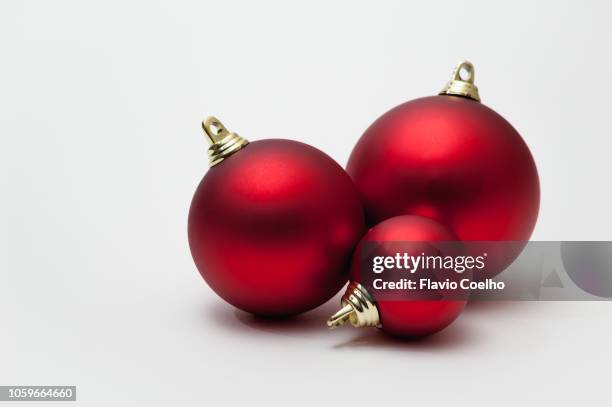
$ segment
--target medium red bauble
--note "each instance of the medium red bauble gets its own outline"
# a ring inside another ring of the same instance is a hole
[[[234,306],[248,312],[264,316],[283,316],[297,314],[314,308],[330,299],[347,281],[350,255],[364,228],[363,211],[357,192],[350,178],[334,160],[317,149],[299,142],[280,139],[269,139],[250,143],[233,133],[229,133],[216,119],[211,118],[202,123],[212,143],[209,152],[212,166],[200,183],[194,195],[189,214],[188,230],[191,252],[198,269],[205,280],[218,295]]]
[[[383,272],[393,274],[372,274],[371,261],[374,256],[388,255],[392,257],[400,251],[411,255],[434,256],[456,256],[461,245],[454,234],[444,226],[434,220],[418,216],[403,215],[388,219],[371,228],[361,240],[356,248],[352,261],[349,286],[342,299],[343,308],[328,321],[328,326],[333,327],[349,322],[356,327],[377,326],[390,335],[400,337],[417,338],[433,334],[445,328],[459,316],[465,306],[468,293],[464,289],[454,293],[438,291],[418,290],[395,290],[389,294],[374,289],[373,279],[381,278],[385,281],[396,281],[410,276],[417,281],[423,277],[423,269],[412,274],[407,271],[390,270]],[[452,270],[446,277],[456,282],[459,275]],[[467,272],[460,277],[470,279],[471,273]],[[437,281],[443,281],[445,277],[440,275]]]
[[[441,95],[413,100],[398,106],[383,115],[368,128],[356,145],[348,161],[347,170],[353,179],[363,200],[368,224],[374,224],[390,217],[405,214],[416,214],[434,219],[447,226],[462,240],[483,241],[527,241],[533,231],[538,215],[540,195],[538,174],[534,160],[525,142],[508,121],[491,109],[481,103],[473,79],[473,66],[466,61],[458,65],[453,78]],[[496,268],[492,263],[488,269],[489,276],[501,271],[512,262],[522,247],[517,250],[508,249],[507,253],[497,253],[492,256],[498,263]],[[460,77],[461,70],[466,70],[467,78]]]

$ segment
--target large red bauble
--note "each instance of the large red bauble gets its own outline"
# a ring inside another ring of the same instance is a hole
[[[443,329],[453,322],[460,315],[466,304],[466,300],[460,299],[456,296],[447,296],[445,300],[416,300],[413,293],[406,294],[407,299],[378,299],[372,291],[380,319],[380,328],[385,332],[394,336],[403,337],[421,337],[433,334]],[[434,220],[418,216],[398,216],[386,220],[371,228],[360,242],[354,254],[351,267],[350,280],[354,282],[362,282],[364,277],[361,252],[369,244],[399,243],[408,252],[413,255],[417,255],[423,252],[427,255],[444,255],[452,253],[436,252],[435,243],[426,248],[428,242],[452,242],[457,241],[457,237],[447,228]]]
[[[346,169],[355,182],[364,203],[368,223],[373,224],[396,215],[413,214],[428,217],[448,226],[461,240],[484,241],[527,241],[532,233],[538,215],[540,194],[537,169],[529,149],[517,131],[501,116],[483,104],[465,97],[450,95],[442,95],[418,99],[399,105],[376,120],[365,132],[353,150]],[[489,274],[496,274],[504,269],[521,252],[513,249],[512,253],[495,254],[499,264],[488,268]]]
[[[364,228],[363,210],[356,190],[349,176],[335,161],[319,150],[303,143],[280,139],[269,139],[250,143],[209,170],[196,190],[190,209],[188,227],[190,248],[195,262],[202,276],[214,291],[225,300],[236,307],[248,312],[265,316],[281,316],[297,314],[314,308],[330,299],[347,281],[350,256]]]

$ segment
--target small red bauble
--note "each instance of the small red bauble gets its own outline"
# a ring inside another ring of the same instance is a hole
[[[364,270],[365,255],[373,256],[372,251],[379,255],[386,242],[396,248],[400,247],[414,255],[444,255],[457,254],[454,250],[448,252],[449,244],[457,241],[457,237],[444,226],[431,219],[418,216],[403,215],[388,219],[371,228],[357,246],[352,261],[349,286],[342,299],[343,308],[328,320],[328,326],[332,328],[348,322],[357,327],[376,326],[392,336],[412,338],[417,338],[433,334],[445,328],[457,318],[465,307],[467,295],[450,295],[442,293],[438,298],[447,298],[435,300],[436,294],[417,290],[409,293],[394,296],[377,297],[366,274],[371,270]],[[447,246],[437,247],[435,242],[444,242]],[[396,269],[389,273],[399,273]]]
[[[229,133],[217,119],[210,118],[202,124],[212,144],[209,150],[211,167],[196,190],[189,213],[188,230],[191,252],[198,269],[205,280],[218,295],[234,306],[248,312],[264,316],[283,316],[297,314],[314,308],[330,299],[346,282],[348,277],[348,264],[353,249],[364,229],[363,210],[356,190],[350,178],[334,160],[317,149],[299,142],[280,139],[269,139],[250,143],[233,133]]]
[[[369,224],[374,224],[390,217],[405,214],[420,215],[434,219],[447,226],[462,240],[481,241],[527,241],[535,226],[539,208],[540,193],[537,169],[529,149],[517,131],[503,117],[481,103],[474,81],[473,66],[468,62],[461,62],[457,67],[453,77],[441,95],[413,100],[398,106],[383,115],[368,128],[352,151],[347,168],[361,195]],[[520,249],[492,255],[498,262],[498,266],[490,265],[488,275],[480,274],[481,279],[501,271],[514,260],[523,247],[515,244],[509,246]],[[467,72],[467,78],[462,79],[460,71]]]

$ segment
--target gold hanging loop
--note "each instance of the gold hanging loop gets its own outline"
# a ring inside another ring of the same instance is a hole
[[[480,102],[480,98],[478,89],[474,83],[475,79],[475,70],[473,64],[468,61],[462,61],[455,67],[450,81],[445,86],[439,94],[442,95],[451,95],[467,97],[476,101]],[[465,75],[461,74],[465,73]]]
[[[373,299],[364,286],[355,282],[351,282],[341,300],[341,309],[328,319],[327,326],[332,329],[350,322],[350,324],[356,327],[378,327],[380,324],[380,318],[375,304]]]
[[[211,116],[202,121],[202,127],[210,145],[208,149],[209,161],[209,166],[212,167],[218,164],[245,146],[248,145],[249,141],[234,133],[229,132],[220,120],[213,116]]]

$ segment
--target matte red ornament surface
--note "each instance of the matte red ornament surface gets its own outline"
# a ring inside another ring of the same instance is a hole
[[[193,257],[202,276],[214,291],[232,305],[251,313],[267,316],[281,316],[297,314],[312,309],[330,299],[347,281],[350,256],[364,229],[363,210],[356,190],[349,176],[333,159],[315,148],[299,142],[279,139],[254,141],[209,170],[196,190],[189,213],[189,241]]]
[[[379,300],[375,298],[382,330],[391,335],[401,337],[421,337],[433,334],[443,329],[449,325],[460,315],[466,304],[466,300],[417,300],[411,299]],[[423,249],[422,244],[428,242],[454,242],[458,239],[448,228],[433,220],[425,217],[405,215],[391,218],[384,221],[371,228],[361,240],[353,256],[351,267],[350,280],[360,282],[363,278],[362,251],[369,242],[383,243],[388,242],[401,242],[406,248],[410,247],[409,241],[419,245],[419,250],[409,254],[420,254],[422,248],[426,255],[442,254]],[[415,294],[408,294],[412,299]],[[369,292],[375,296],[375,292]]]
[[[405,103],[384,114],[368,128],[355,147],[348,162],[347,170],[355,182],[364,203],[368,223],[373,224],[396,215],[413,214],[428,217],[448,226],[462,240],[491,241],[527,241],[532,233],[538,215],[540,194],[536,165],[527,146],[519,134],[503,117],[481,103],[459,96],[442,95],[422,98]],[[490,276],[503,270],[516,257],[516,253],[494,254],[496,259],[503,259],[497,267],[489,265]],[[488,277],[480,273],[479,278]]]

